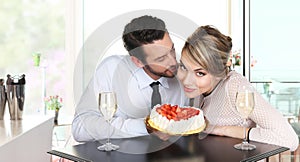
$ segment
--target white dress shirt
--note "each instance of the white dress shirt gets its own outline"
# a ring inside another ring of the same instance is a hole
[[[151,99],[152,89],[149,85],[156,80],[154,80],[146,74],[142,68],[139,68],[133,63],[128,55],[114,55],[103,60],[97,68],[94,76],[76,108],[75,117],[72,126],[72,130],[75,140],[80,141],[88,141],[108,138],[108,125],[102,116],[98,108],[98,96],[100,92],[111,91],[116,92],[118,105],[117,111],[113,119],[110,134],[110,138],[124,138],[148,135],[144,122],[146,116],[149,115],[151,108]],[[158,81],[160,82],[159,89],[161,96],[162,104],[167,103],[183,106],[188,104],[188,100],[185,96],[181,86],[176,77],[170,78],[161,77]]]

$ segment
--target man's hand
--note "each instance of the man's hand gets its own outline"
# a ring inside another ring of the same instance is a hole
[[[146,118],[145,125],[147,130],[149,134],[155,135],[156,136],[162,140],[166,141],[172,136],[168,134],[160,131],[151,127],[147,121],[147,120]]]
[[[153,133],[152,134],[156,136],[161,139],[161,140],[166,141],[172,136],[166,133],[164,133],[160,131],[153,131]]]

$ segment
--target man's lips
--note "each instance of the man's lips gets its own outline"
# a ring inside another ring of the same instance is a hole
[[[177,74],[177,68],[176,67],[172,67],[168,69],[164,72],[167,73],[169,72],[175,75]]]
[[[177,67],[175,66],[172,67],[168,69],[168,70],[172,72],[176,72],[177,71]]]

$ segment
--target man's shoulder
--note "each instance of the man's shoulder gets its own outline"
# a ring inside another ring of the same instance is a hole
[[[97,67],[99,67],[97,68],[109,66],[110,68],[113,65],[117,65],[121,62],[125,62],[130,63],[131,60],[129,55],[113,55],[109,56],[100,61]]]
[[[125,60],[129,59],[129,56],[127,55],[113,55],[109,56],[105,58],[101,61],[101,64],[108,63],[116,62],[120,62],[122,60],[127,59]]]
[[[132,61],[129,55],[111,55],[102,60],[101,61],[98,65],[96,71],[115,71],[115,69],[123,69],[123,70],[127,69],[131,71],[134,71],[137,67]]]

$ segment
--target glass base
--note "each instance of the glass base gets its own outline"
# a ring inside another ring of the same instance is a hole
[[[98,147],[97,149],[101,151],[113,151],[119,149],[119,146],[117,145],[115,145],[111,143],[107,143],[105,144],[104,144]]]
[[[250,144],[247,142],[242,142],[242,143],[234,145],[234,148],[241,150],[253,150],[257,147],[254,145]]]

